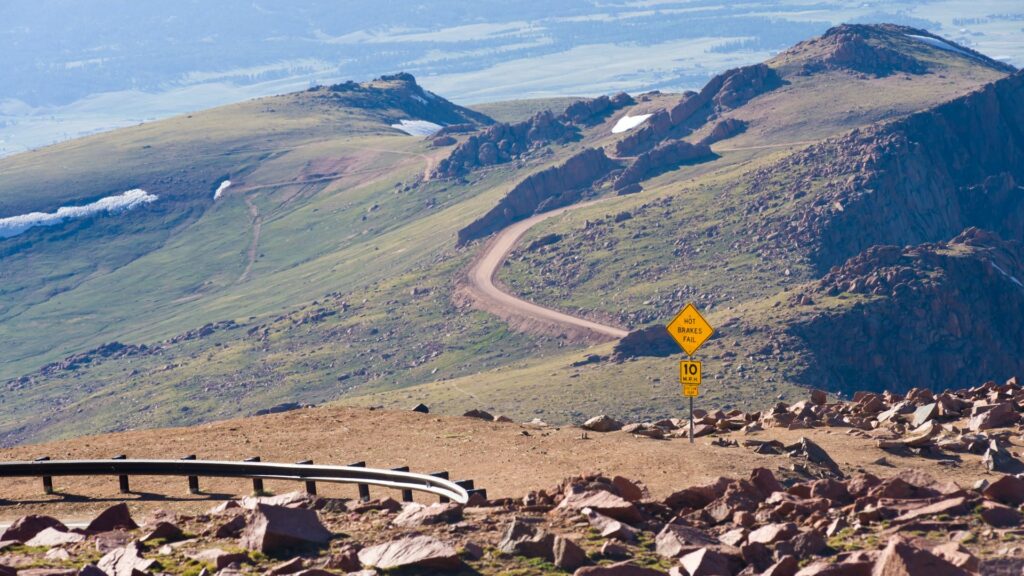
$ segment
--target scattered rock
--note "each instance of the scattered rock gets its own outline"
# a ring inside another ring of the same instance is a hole
[[[404,568],[424,570],[453,571],[460,570],[463,564],[453,547],[430,536],[410,536],[362,549],[358,554],[360,562],[365,566],[386,570]]]

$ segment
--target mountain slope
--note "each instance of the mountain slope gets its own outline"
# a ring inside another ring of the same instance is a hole
[[[899,27],[843,27],[761,65],[726,71],[699,93],[623,95],[576,101],[559,114],[548,110],[511,124],[500,123],[426,93],[406,74],[362,84],[345,83],[134,128],[0,161],[4,215],[81,204],[126,188],[144,188],[160,198],[143,209],[73,221],[1,240],[0,335],[5,341],[0,373],[0,443],[102,430],[201,422],[284,404],[335,400],[401,405],[435,397],[448,411],[487,402],[501,411],[560,422],[606,410],[656,418],[681,407],[671,361],[651,358],[570,366],[586,354],[612,355],[612,344],[585,351],[559,330],[513,331],[506,322],[457,298],[468,269],[487,241],[482,236],[557,205],[569,210],[532,228],[498,271],[496,285],[525,300],[607,325],[635,329],[664,320],[690,299],[707,311],[720,336],[706,348],[708,378],[731,384],[709,392],[722,405],[763,404],[779,394],[794,394],[816,366],[814,354],[786,329],[801,319],[780,313],[778,327],[765,328],[766,313],[824,273],[815,246],[841,246],[826,234],[803,240],[786,231],[785,224],[828,201],[829,185],[814,170],[873,172],[857,155],[832,168],[833,157],[815,153],[860,134],[883,135],[923,114],[944,114],[949,100],[989,101],[970,92],[994,82],[982,95],[1017,83],[1005,66],[972,53],[914,38],[928,33]],[[401,133],[433,128],[426,123],[448,125],[432,140]],[[1011,129],[995,128],[981,135],[1016,143]],[[1015,121],[1012,89],[1000,125]],[[956,185],[985,184],[973,175]],[[479,234],[462,235],[475,221]]]

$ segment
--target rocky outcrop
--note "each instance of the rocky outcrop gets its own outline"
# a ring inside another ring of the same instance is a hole
[[[707,144],[694,144],[681,140],[676,140],[662,144],[650,151],[642,154],[628,167],[621,174],[615,181],[614,187],[618,192],[644,180],[675,169],[685,164],[711,159],[715,157]]]
[[[605,155],[603,149],[588,148],[572,157],[563,164],[531,175],[517,185],[489,212],[458,232],[458,244],[463,245],[473,240],[486,236],[530,215],[570,204],[579,200],[583,192],[590,188],[595,182],[609,174],[617,165]]]
[[[857,296],[856,304],[826,309],[809,320],[795,324],[790,331],[804,340],[813,353],[820,368],[809,381],[847,392],[857,389],[903,391],[925,382],[938,388],[955,387],[964,382],[979,381],[991,374],[1013,375],[1024,373],[1024,327],[1019,320],[1024,314],[1024,245],[1016,241],[1004,241],[985,231],[971,228],[950,242],[902,248],[894,246],[875,246],[831,271],[807,293],[795,297],[798,301],[811,302],[845,293]]]
[[[685,92],[679,102],[669,110],[656,113],[641,127],[630,132],[616,144],[616,155],[621,156],[634,156],[651,149],[666,139],[684,137],[700,126],[724,112],[741,106],[758,95],[771,91],[783,85],[783,81],[774,69],[763,63],[729,70],[712,78],[699,93]]]
[[[440,161],[434,172],[435,177],[448,178],[462,176],[476,168],[505,163],[522,156],[536,147],[552,144],[562,144],[579,139],[579,133],[576,127],[557,118],[549,111],[542,111],[528,120],[514,124],[500,123],[490,127],[480,134],[473,135],[456,147],[448,157]]]
[[[734,118],[726,118],[716,123],[710,130],[706,136],[699,141],[700,145],[710,146],[713,143],[733,137],[744,132],[748,126],[745,121]]]
[[[435,177],[449,178],[462,176],[477,168],[506,163],[525,156],[534,149],[554,144],[562,144],[580,139],[579,127],[596,124],[617,110],[634,103],[633,98],[624,92],[612,97],[605,96],[577,101],[568,106],[563,114],[556,116],[551,111],[542,111],[525,121],[517,123],[499,123],[476,135],[471,136],[453,150],[449,157],[440,161],[434,172]],[[437,135],[445,135],[452,132],[444,130]]]
[[[992,230],[1005,238],[1021,239],[1024,233],[1024,73],[1017,73],[948,103],[892,122],[882,123],[810,147],[757,174],[750,189],[754,194],[785,195],[777,189],[779,178],[789,182],[789,199],[803,199],[802,211],[771,224],[779,244],[808,246],[813,261],[822,272],[873,245],[911,245],[946,240],[971,226]],[[814,197],[803,198],[814,189]]]
[[[616,343],[613,349],[612,358],[615,362],[620,362],[630,358],[641,357],[665,357],[680,353],[679,347],[669,335],[664,325],[656,324],[632,331]]]
[[[577,101],[569,105],[559,119],[577,125],[591,125],[602,121],[609,115],[622,108],[635,104],[635,100],[627,93],[623,92],[610,97],[603,95],[593,99]]]
[[[488,125],[495,123],[488,116],[467,108],[459,106],[433,93],[423,89],[412,75],[407,73],[398,73],[391,75],[386,75],[366,83],[346,82],[315,90],[323,94],[322,98],[341,105],[368,110],[378,110],[387,115],[389,120],[399,120],[393,117],[396,111],[403,117],[429,121],[442,125],[457,125],[461,124]]]

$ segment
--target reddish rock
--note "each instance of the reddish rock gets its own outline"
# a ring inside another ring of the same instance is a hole
[[[419,535],[406,537],[362,549],[358,552],[359,561],[365,566],[385,570],[392,570],[401,568],[444,571],[458,571],[464,566],[453,547],[430,536]]]
[[[587,566],[577,569],[572,576],[666,576],[664,572],[649,568],[638,566],[629,561],[625,561],[609,565],[601,566]]]
[[[816,530],[806,530],[801,532],[790,541],[796,554],[800,558],[807,558],[813,556],[821,555],[828,549],[828,545],[824,535]]]
[[[962,497],[957,497],[943,500],[932,504],[910,510],[895,519],[894,522],[901,523],[906,522],[924,517],[942,514],[955,515],[961,515],[969,512],[969,507],[966,498]]]
[[[740,569],[738,559],[718,552],[709,548],[703,548],[685,555],[680,560],[680,564],[690,576],[734,576]]]
[[[750,483],[757,488],[763,498],[766,498],[775,492],[780,492],[785,491],[783,487],[777,480],[772,472],[768,469],[759,467],[752,470],[750,478]]]
[[[832,479],[824,479],[815,481],[810,484],[810,488],[809,497],[818,498],[825,498],[839,505],[847,504],[853,500],[846,484]]]
[[[567,494],[557,508],[563,510],[581,510],[589,508],[601,514],[626,523],[634,523],[642,520],[642,515],[634,504],[619,496],[605,490],[586,490],[582,492],[571,492]]]
[[[246,517],[241,514],[237,514],[230,520],[219,525],[214,531],[214,536],[217,538],[234,538],[239,536],[246,527]]]
[[[582,513],[593,528],[597,530],[603,538],[614,538],[628,542],[633,542],[636,538],[636,531],[633,527],[612,518],[603,515],[589,508],[585,508]]]
[[[659,533],[656,538],[656,552],[661,556],[668,558],[675,558],[692,551],[694,547],[701,547],[719,544],[719,540],[708,534],[696,528],[675,524],[667,524]]]
[[[612,480],[612,484],[620,496],[624,499],[630,502],[637,502],[643,499],[645,495],[644,489],[637,484],[630,480],[621,476],[615,476]]]
[[[587,420],[581,427],[587,430],[598,432],[608,432],[620,430],[623,426],[622,422],[619,421],[606,415],[599,415]]]
[[[350,544],[346,544],[336,550],[332,551],[325,564],[324,568],[346,572],[354,572],[361,569],[362,565],[358,557],[358,548]]]
[[[783,557],[777,562],[771,566],[762,573],[763,576],[795,576],[799,569],[799,562],[795,556],[788,555]]]
[[[872,576],[965,576],[965,570],[925,550],[915,548],[900,537],[893,537],[876,561]]]
[[[828,400],[827,393],[821,390],[816,389],[811,391],[810,395],[810,399],[813,404],[821,406],[826,405]]]
[[[797,576],[872,576],[872,572],[874,563],[869,561],[847,562],[832,562],[825,560],[819,560],[809,564],[797,572]]]
[[[585,551],[571,539],[563,536],[556,536],[554,541],[553,550],[554,557],[553,562],[555,566],[564,570],[570,571],[590,563],[589,559]]]
[[[528,557],[543,558],[550,561],[554,558],[554,550],[555,536],[537,527],[537,522],[522,518],[516,517],[507,528],[498,546],[499,550],[504,553]]]
[[[90,536],[90,539],[93,543],[95,547],[100,553],[105,554],[115,549],[125,547],[132,540],[132,536],[127,532],[123,530],[112,530],[114,531],[104,532]]]
[[[17,520],[6,529],[0,536],[0,541],[13,541],[26,542],[45,529],[50,528],[66,532],[68,528],[58,520],[49,516],[35,515],[28,515]]]
[[[251,512],[241,539],[241,545],[247,549],[270,553],[293,547],[320,546],[329,542],[331,534],[321,523],[315,511],[301,508],[291,508],[262,504],[258,504],[255,510]]]
[[[459,522],[462,518],[462,506],[454,503],[436,503],[429,506],[417,503],[408,503],[400,514],[392,521],[394,525],[407,528],[428,525]]]
[[[979,512],[983,521],[992,526],[999,528],[1006,528],[1018,526],[1022,523],[1021,513],[1016,509],[991,501],[984,501]]]
[[[986,499],[998,502],[1011,506],[1019,506],[1024,503],[1024,479],[1009,475],[1005,475],[988,485],[981,493]]]
[[[1016,423],[1019,419],[1012,402],[1004,402],[995,405],[985,411],[972,416],[969,422],[969,429],[976,432],[996,428],[1001,428],[1010,426]]]
[[[773,523],[761,527],[751,532],[748,536],[748,542],[754,543],[773,544],[782,540],[787,540],[795,536],[798,531],[796,524],[790,523]]]
[[[147,542],[158,539],[166,541],[173,541],[182,539],[184,536],[182,530],[176,525],[172,523],[164,521],[160,521],[146,534],[139,540],[142,542]]]
[[[26,542],[27,546],[49,547],[64,546],[62,545],[77,543],[85,540],[85,536],[74,532],[66,532],[53,527],[49,527],[41,531]]]
[[[139,528],[132,518],[128,506],[124,502],[110,507],[102,512],[87,526],[86,530],[92,532],[107,532],[119,529],[126,530],[133,530]]]
[[[960,544],[956,542],[949,542],[933,547],[931,552],[937,556],[956,566],[971,572],[978,572],[980,567],[980,560]]]
[[[154,565],[155,561],[142,558],[141,546],[137,541],[125,546],[111,551],[102,557],[97,563],[97,567],[109,576],[145,576],[147,571]]]

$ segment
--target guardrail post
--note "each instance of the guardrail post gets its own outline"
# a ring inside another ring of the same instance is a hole
[[[437,472],[431,473],[428,475],[447,480],[449,479],[449,473],[446,471]],[[450,498],[443,496],[439,496],[439,502],[446,503],[450,502]]]
[[[118,475],[119,485],[119,489],[120,493],[125,494],[130,493],[129,477],[126,475]],[[123,454],[115,456],[111,459],[115,460],[126,460],[127,456]]]
[[[306,481],[305,482],[305,489],[308,494],[313,495],[317,495],[316,481]],[[298,465],[311,465],[314,463],[313,460],[304,460],[296,463]]]
[[[358,485],[359,497],[362,502],[367,502],[370,500],[370,496],[369,485],[360,483]],[[359,467],[366,468],[366,461],[361,461],[347,465],[350,467]]]
[[[192,494],[200,494],[199,481],[197,476],[188,476],[188,480],[189,492]],[[196,455],[188,455],[180,459],[185,460],[196,460]]]
[[[51,476],[43,476],[42,479],[43,485],[43,489],[45,494],[50,495],[54,494],[53,481]],[[35,459],[36,462],[50,461],[50,456],[42,456]]]
[[[402,489],[401,492],[402,502],[414,502],[413,492],[411,489]],[[399,467],[393,468],[390,470],[400,472],[409,472],[410,468],[408,466]]]
[[[265,492],[262,478],[252,478],[253,491],[255,495],[259,495]],[[256,456],[245,459],[244,462],[260,462],[261,458],[259,456]]]

